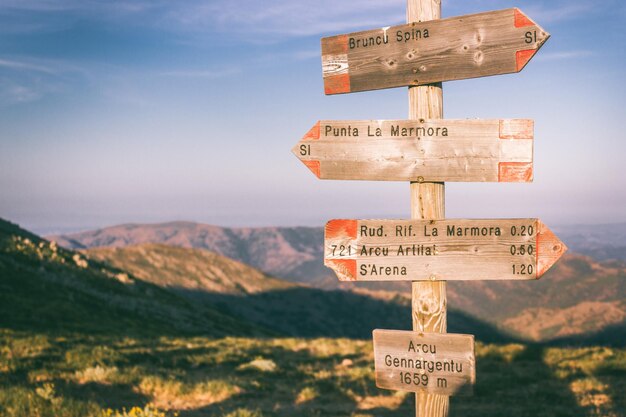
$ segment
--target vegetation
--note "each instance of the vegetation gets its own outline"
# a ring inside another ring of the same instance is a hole
[[[48,335],[4,330],[0,334],[0,416],[173,416],[318,416],[393,416],[412,415],[414,397],[407,393],[381,390],[375,387],[371,342],[343,339],[274,339],[179,337],[138,338],[74,335]],[[477,382],[473,397],[451,397],[452,416],[501,416],[505,409],[508,416],[624,416],[626,408],[626,350],[602,347],[572,348],[549,348],[516,344],[502,345],[477,345]]]

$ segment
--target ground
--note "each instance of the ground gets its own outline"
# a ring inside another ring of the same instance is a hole
[[[0,416],[8,416],[188,416],[262,417],[277,416],[412,416],[414,406],[412,394],[378,389],[375,385],[371,342],[365,340],[276,338],[272,339],[183,337],[126,337],[41,334],[0,330]],[[451,397],[451,416],[533,416],[626,416],[626,349],[602,347],[563,348],[516,344],[486,345],[477,343],[477,383],[472,397]]]

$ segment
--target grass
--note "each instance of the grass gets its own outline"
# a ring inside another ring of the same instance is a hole
[[[345,339],[274,339],[175,337],[138,338],[101,336],[37,334],[0,329],[0,416],[18,416],[182,416],[266,417],[273,416],[345,416],[360,417],[413,415],[413,394],[381,390],[375,387],[371,342]],[[482,345],[477,345],[477,383],[473,397],[451,397],[452,416],[527,416],[599,416],[622,417],[626,415],[626,349],[600,347],[580,348],[558,348],[514,344],[504,345]]]

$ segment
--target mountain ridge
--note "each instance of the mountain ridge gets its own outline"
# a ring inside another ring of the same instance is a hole
[[[185,299],[135,277],[127,272],[87,258],[82,254],[58,247],[55,242],[46,241],[12,223],[0,219],[0,311],[0,327],[14,330],[33,329],[47,331],[83,331],[95,334],[112,332],[117,334],[155,332],[166,334],[195,333],[218,335],[235,334],[272,334],[270,332],[243,322],[212,309],[191,304]]]
[[[598,262],[587,256],[568,252],[541,280],[526,282],[492,281],[448,282],[448,304],[481,320],[487,321],[501,330],[539,341],[580,336],[584,333],[601,332],[603,328],[620,325],[626,322],[626,305],[622,300],[626,299],[626,262],[619,260]],[[211,250],[251,265],[265,273],[297,283],[305,283],[316,288],[373,291],[371,295],[381,290],[395,292],[406,299],[410,293],[410,284],[401,282],[367,283],[339,283],[332,272],[323,266],[323,230],[319,228],[257,228],[223,228],[186,222],[173,222],[165,224],[119,226],[113,233],[108,229],[76,236],[83,246],[89,246],[113,242],[120,247],[136,241],[157,241],[168,245],[194,247]],[[613,235],[622,236],[618,229]],[[594,226],[592,230],[601,230]]]

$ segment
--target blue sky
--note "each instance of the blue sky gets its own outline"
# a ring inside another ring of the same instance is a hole
[[[0,0],[0,216],[39,231],[84,229],[120,223],[190,220],[230,226],[321,225],[330,218],[400,218],[409,216],[408,183],[317,180],[289,151],[317,119],[401,119],[407,116],[406,88],[332,96],[323,95],[319,43],[321,37],[404,22],[405,1],[272,0],[266,1],[228,0],[190,1]],[[624,107],[626,63],[626,2],[607,0],[599,8],[595,2],[574,0],[537,1],[443,0],[443,17],[514,7],[519,7],[553,35],[522,73],[444,83],[444,113],[447,118],[531,118],[535,120],[535,182],[528,184],[447,184],[447,217],[540,217],[550,224],[625,222],[626,214]]]

